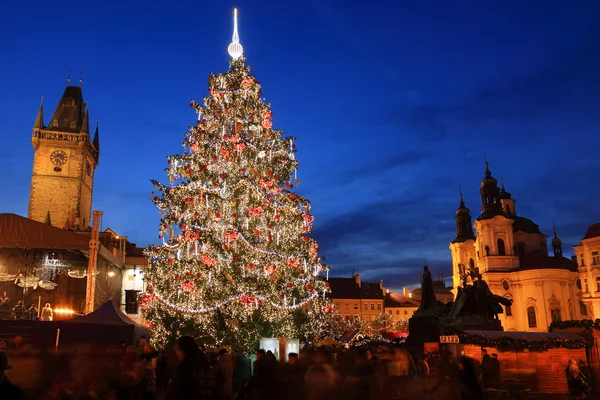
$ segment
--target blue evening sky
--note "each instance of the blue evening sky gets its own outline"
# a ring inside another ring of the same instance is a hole
[[[46,124],[62,93],[68,70],[73,70],[74,82],[84,70],[84,99],[90,102],[91,121],[100,118],[101,154],[94,190],[94,209],[104,210],[103,228],[110,227],[142,246],[157,241],[158,213],[151,201],[151,178],[164,181],[165,155],[181,151],[180,143],[196,116],[188,106],[190,97],[201,100],[207,89],[208,73],[228,69],[226,48],[231,38],[233,6],[240,9],[240,35],[247,59],[263,88],[264,97],[273,104],[275,126],[298,138],[300,192],[314,202],[315,234],[335,276],[349,276],[353,268],[366,279],[381,280],[392,289],[417,282],[422,264],[429,264],[435,272],[450,274],[449,242],[454,238],[454,212],[458,204],[458,186],[462,185],[467,204],[476,218],[480,207],[478,189],[484,170],[482,153],[487,152],[492,172],[517,199],[517,212],[534,220],[550,236],[554,219],[568,254],[592,223],[599,222],[600,124],[600,1],[356,1],[352,0],[260,1],[46,1],[6,2],[0,12],[0,119],[4,173],[0,175],[0,211],[26,215],[33,153],[29,138],[41,95],[45,96]]]

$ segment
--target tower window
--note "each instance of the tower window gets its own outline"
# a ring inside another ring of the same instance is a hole
[[[580,300],[579,303],[580,310],[580,314],[583,316],[587,316],[587,308],[584,302]]]
[[[599,251],[593,251],[592,254],[592,265],[596,265],[600,263]]]
[[[507,204],[506,207],[506,213],[510,215],[512,215],[512,214],[511,210],[510,205]]]
[[[536,313],[535,308],[532,306],[531,306],[527,308],[527,310],[528,324],[529,328],[537,328]]]
[[[497,242],[498,251],[498,255],[502,256],[506,255],[505,246],[503,239],[498,239]]]

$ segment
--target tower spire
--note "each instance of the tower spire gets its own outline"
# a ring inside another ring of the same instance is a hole
[[[93,144],[97,152],[96,161],[97,163],[99,160],[100,147],[99,130],[99,119],[97,119],[97,123],[93,140]]]
[[[42,95],[40,105],[37,116],[35,121],[34,128],[35,129],[43,129],[43,102],[44,98]]]
[[[71,70],[68,71],[67,86],[71,85],[70,84],[71,80]]]
[[[232,37],[232,41],[228,47],[228,52],[231,57],[235,60],[242,56],[243,52],[243,48],[239,41],[239,37],[237,25],[237,8],[234,8],[234,28]]]
[[[83,79],[83,72],[80,72],[79,87],[82,87]]]
[[[457,243],[464,242],[470,240],[475,240],[475,237],[472,226],[472,221],[470,211],[466,206],[463,197],[462,188],[463,187],[459,186],[459,191],[460,201],[458,209],[457,208],[455,217],[456,225],[456,236],[452,243]]]
[[[553,229],[554,237],[552,240],[552,244],[554,255],[554,256],[558,257],[562,257],[563,252],[562,251],[562,242],[559,237],[558,239],[555,222],[553,220]]]

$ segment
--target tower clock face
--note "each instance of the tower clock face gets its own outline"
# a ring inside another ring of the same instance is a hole
[[[65,152],[61,150],[57,150],[57,151],[52,152],[50,156],[50,159],[52,163],[58,166],[63,165],[67,162],[68,157],[66,153]]]

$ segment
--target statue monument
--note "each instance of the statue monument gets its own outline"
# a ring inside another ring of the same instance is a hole
[[[454,303],[445,305],[437,301],[429,268],[425,265],[421,283],[422,295],[420,307],[409,321],[409,344],[420,346],[425,342],[438,342],[440,333],[443,328],[454,328],[458,330],[468,330],[503,331],[498,315],[503,313],[503,306],[512,306],[512,300],[493,294],[479,272],[478,268],[474,267],[467,272],[465,268],[461,268],[461,277],[462,287],[458,287],[458,292]],[[472,284],[468,284],[469,278]]]

